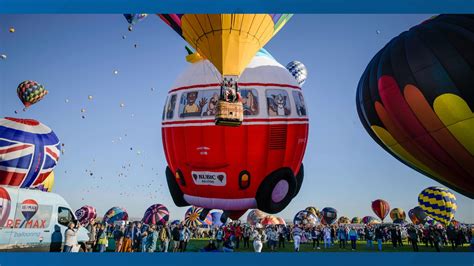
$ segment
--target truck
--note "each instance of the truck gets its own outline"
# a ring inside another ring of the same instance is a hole
[[[0,186],[0,251],[61,251],[64,240],[65,232],[69,223],[74,222],[78,224],[74,213],[69,205],[64,198],[57,194],[38,190],[28,189],[6,186]],[[89,239],[88,230],[83,227],[79,227],[77,231],[77,240],[80,247],[79,251],[85,251],[86,243]]]

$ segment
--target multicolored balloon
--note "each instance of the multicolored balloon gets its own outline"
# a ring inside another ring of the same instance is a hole
[[[309,212],[310,212],[316,216],[320,219],[321,219],[321,214],[319,210],[316,207],[310,206],[304,209]]]
[[[329,207],[325,207],[321,212],[322,216],[323,217],[322,222],[328,225],[330,225],[334,223],[336,221],[337,217],[337,210],[333,208]]]
[[[26,80],[28,81],[24,81],[18,85],[17,89],[17,93],[19,98],[22,102],[25,107],[27,108],[43,99],[48,93],[48,91],[40,84],[35,81]]]
[[[423,210],[421,207],[417,206],[416,207],[410,210],[408,214],[409,217],[412,222],[417,225],[418,224],[425,224],[427,220],[431,219]]]
[[[179,220],[173,220],[171,223],[171,225],[178,225],[182,222]]]
[[[112,207],[112,208],[108,210],[104,216],[103,221],[103,222],[108,224],[112,224],[116,221],[127,221],[128,219],[128,214],[125,208],[121,207]]]
[[[149,14],[123,14],[125,18],[129,24],[129,31],[132,31],[133,27],[136,23],[145,19],[148,15]]]
[[[427,215],[446,226],[450,224],[451,220],[454,218],[457,208],[456,199],[455,195],[445,188],[441,187],[430,187],[425,189],[419,194],[418,199],[418,203],[419,205]]]
[[[269,215],[265,217],[261,220],[260,224],[261,223],[263,225],[278,225],[279,223],[279,222],[278,218],[272,215]]]
[[[406,220],[406,215],[403,209],[399,208],[395,208],[390,211],[390,217],[394,223],[401,223]]]
[[[420,24],[394,38],[381,50],[376,54],[367,67],[360,80],[357,92],[357,107],[360,120],[371,137],[385,150],[406,165],[462,194],[470,198],[474,198],[474,96],[472,92],[474,87],[474,72],[472,56],[473,46],[472,42],[474,15],[439,15]]]
[[[264,217],[269,215],[257,209],[253,209],[255,210],[251,210],[247,216],[247,223],[251,225],[255,225],[261,221]]]
[[[372,216],[366,216],[362,218],[362,223],[366,224],[367,225],[378,224],[382,223],[378,219]]]
[[[92,220],[96,219],[97,215],[97,212],[95,208],[91,206],[86,205],[75,211],[75,215],[80,224],[84,225],[88,223]]]
[[[59,139],[53,131],[48,127],[35,120],[27,119],[8,118],[0,119],[0,185],[13,186],[23,188],[34,188],[40,185],[51,173],[59,160],[61,147]]]
[[[220,221],[221,215],[222,217],[222,212],[217,212],[217,211],[215,212],[211,212],[210,214],[212,218],[212,226],[217,228],[223,225],[224,224]]]
[[[1,187],[0,188],[0,227],[4,227],[6,222],[8,219],[11,209],[11,199],[9,194],[7,190]]]
[[[362,222],[361,218],[357,217],[353,217],[351,221],[352,224],[360,224]]]
[[[145,211],[142,221],[142,222],[149,225],[163,225],[167,223],[169,219],[169,212],[167,208],[164,205],[160,204],[155,204],[151,206]]]
[[[377,216],[383,221],[388,214],[390,210],[390,206],[388,202],[384,200],[380,199],[376,199],[378,200],[373,201],[371,205],[372,209]]]
[[[53,188],[55,180],[55,176],[54,172],[55,171],[51,172],[45,180],[36,187],[36,189],[46,192],[51,192]]]
[[[318,225],[319,221],[318,217],[311,212],[306,210],[300,210],[295,216],[293,220],[294,225],[313,226]]]
[[[307,78],[308,72],[307,74],[307,70],[304,64],[298,61],[292,61],[286,65],[286,67],[296,80],[297,82],[300,86],[301,87],[303,86]]]
[[[222,76],[240,76],[255,55],[286,23],[292,16],[292,14],[159,14],[160,18],[174,30],[184,39],[201,55],[210,61],[216,68]]]
[[[203,224],[201,220],[199,218],[200,215],[203,210],[203,208],[192,206],[186,211],[184,220],[184,224],[189,227],[197,227]],[[212,216],[211,218],[211,225],[212,223]]]
[[[348,224],[350,223],[350,219],[349,218],[345,216],[341,216],[338,220],[338,223],[341,224]]]

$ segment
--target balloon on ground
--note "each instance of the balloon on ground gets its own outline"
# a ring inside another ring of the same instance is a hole
[[[441,223],[446,226],[450,224],[451,221],[454,217],[457,209],[456,198],[448,189],[441,187],[430,187],[425,189],[419,194],[418,199],[418,203],[421,208],[425,213],[433,219]]]
[[[145,212],[142,222],[149,225],[163,225],[167,223],[169,219],[169,212],[167,208],[164,205],[160,204],[155,204],[151,206],[150,206]]]

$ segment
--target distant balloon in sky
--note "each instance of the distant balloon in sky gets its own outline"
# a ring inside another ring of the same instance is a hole
[[[4,185],[25,188],[33,188],[39,186],[51,173],[55,167],[59,159],[61,149],[59,140],[55,133],[48,127],[35,120],[27,119],[8,118],[0,119],[0,185]]]
[[[26,108],[38,102],[44,98],[48,93],[48,91],[40,84],[35,81],[26,80],[19,84],[17,88],[17,92],[18,96]]]
[[[113,72],[116,76],[118,74],[118,70],[114,70]]]
[[[84,109],[83,107],[81,110],[81,113],[85,113],[86,111],[85,107]]]
[[[126,19],[129,24],[128,30],[131,31],[133,30],[133,24],[134,26],[137,22],[141,21],[147,17],[147,14],[124,14],[125,19]]]
[[[302,86],[303,86],[307,78],[308,72],[307,74],[307,70],[304,64],[298,61],[293,61],[289,63],[288,63],[286,67],[296,80],[299,85]]]
[[[0,58],[4,60],[8,57],[4,54],[1,54],[0,57]]]
[[[380,30],[376,30],[376,33],[377,35],[381,33],[381,31]]]
[[[14,27],[10,27],[9,30],[10,33],[14,33],[15,32],[15,28]]]
[[[359,117],[368,134],[384,149],[404,164],[462,194],[470,198],[474,198],[474,95],[474,62],[472,54],[474,50],[473,38],[474,30],[474,15],[439,15],[416,26],[394,38],[375,55],[366,68],[360,80],[357,91],[357,108]]]
[[[90,94],[88,97],[88,100],[92,100],[93,98],[92,94],[91,96]]]

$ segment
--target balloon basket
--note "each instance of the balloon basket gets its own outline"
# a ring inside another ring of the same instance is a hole
[[[222,126],[240,126],[243,120],[243,106],[241,102],[232,103],[220,100],[217,106],[217,113],[215,117],[215,124]]]

